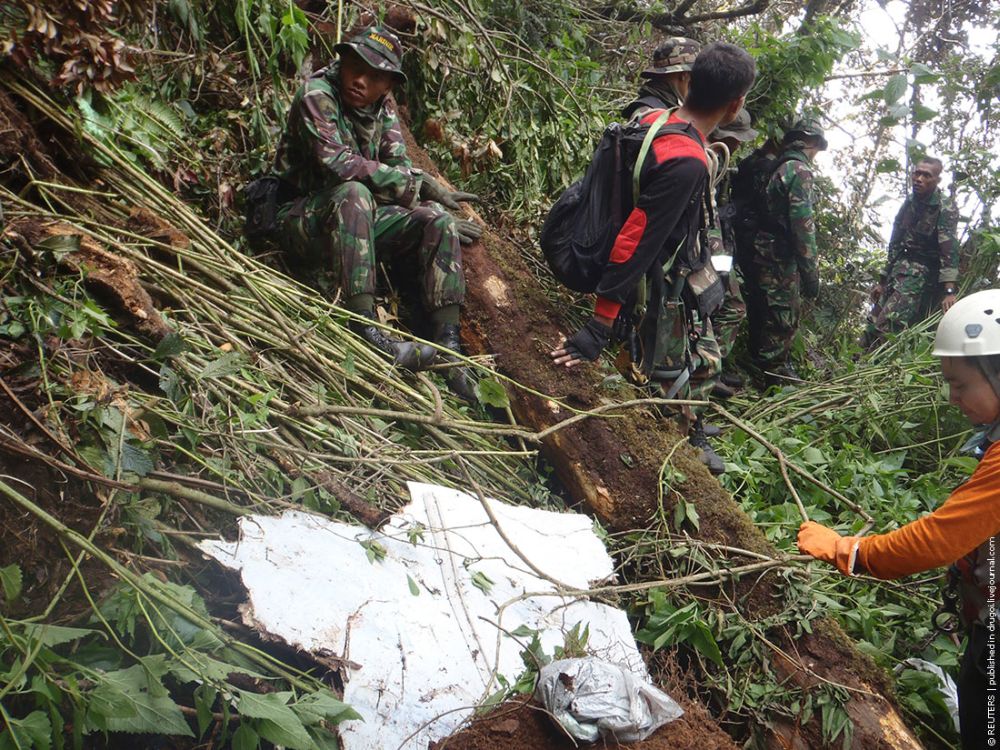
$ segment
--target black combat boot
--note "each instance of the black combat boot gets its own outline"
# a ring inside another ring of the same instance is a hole
[[[435,362],[436,351],[429,345],[400,340],[390,335],[381,328],[368,321],[351,320],[350,329],[374,347],[392,357],[394,365],[413,371],[425,369]],[[371,321],[375,320],[374,312],[363,312],[362,314]]]
[[[720,381],[731,388],[736,389],[742,389],[745,383],[742,376],[734,372],[724,371],[720,377]]]
[[[712,396],[723,400],[731,398],[736,395],[736,390],[728,385],[719,380],[713,386],[711,393]]]
[[[725,466],[724,462],[711,446],[706,437],[702,419],[697,419],[688,438],[689,443],[700,451],[700,459],[706,466],[711,474],[718,476],[725,472]]]
[[[438,358],[439,362],[453,364],[445,370],[444,375],[450,389],[461,398],[470,403],[477,402],[472,378],[468,368],[457,364],[459,360],[454,356],[445,352],[440,352]],[[435,326],[434,342],[445,349],[457,353],[461,351],[459,325],[452,323],[440,323]]]

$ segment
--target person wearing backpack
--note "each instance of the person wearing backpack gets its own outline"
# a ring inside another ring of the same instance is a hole
[[[944,313],[936,332],[933,354],[941,358],[941,370],[949,389],[949,402],[957,406],[977,430],[964,449],[980,461],[969,479],[959,487],[933,512],[888,533],[848,537],[811,520],[801,524],[797,538],[799,551],[833,565],[846,576],[864,574],[888,581],[950,565],[944,605],[933,618],[935,627],[950,630],[948,623],[938,621],[944,615],[957,615],[968,636],[957,679],[961,744],[962,750],[981,750],[994,747],[999,733],[996,688],[998,619],[997,596],[997,547],[1000,542],[1000,317],[1000,289],[988,289],[958,300]]]
[[[294,95],[276,156],[273,172],[282,187],[277,197],[274,239],[300,273],[326,294],[342,294],[342,306],[360,316],[350,327],[375,348],[389,355],[396,365],[413,370],[424,369],[438,359],[432,347],[398,339],[377,326],[374,301],[378,261],[417,265],[423,304],[433,326],[433,340],[446,351],[459,351],[460,306],[466,293],[460,244],[477,240],[482,230],[473,222],[454,218],[446,209],[459,210],[459,202],[477,200],[476,195],[452,191],[412,165],[407,153],[391,92],[394,83],[407,80],[401,68],[402,49],[398,37],[383,27],[371,27],[335,47],[340,59],[311,76]],[[450,367],[446,377],[453,391],[467,400],[475,400],[472,384],[463,367]],[[454,355],[444,354],[444,359],[454,361]]]
[[[749,350],[755,366],[762,372],[766,385],[779,385],[800,380],[789,359],[791,346],[799,324],[801,297],[816,299],[819,291],[815,226],[813,216],[813,181],[812,162],[818,152],[828,147],[823,130],[815,118],[799,119],[784,135],[782,153],[776,158],[766,190],[766,215],[761,217],[750,261],[743,266],[750,337]]]
[[[592,319],[550,354],[556,366],[571,367],[597,359],[610,341],[613,324],[624,304],[633,301],[636,288],[644,278],[647,294],[645,312],[639,326],[643,347],[643,371],[670,398],[688,398],[720,368],[718,357],[698,350],[700,341],[713,341],[709,316],[713,308],[698,292],[710,288],[692,282],[713,275],[708,244],[699,237],[705,225],[708,164],[705,148],[707,134],[735,118],[757,73],[751,56],[735,45],[717,41],[704,49],[692,65],[689,93],[683,105],[666,120],[668,125],[681,126],[655,138],[640,167],[638,197],[616,237],[595,289],[597,298]],[[686,405],[672,412],[692,444],[701,449],[702,459],[715,474],[724,471],[724,464],[707,443],[697,411]],[[664,121],[664,112],[653,110],[641,120],[648,126]],[[717,295],[715,306],[722,300],[723,287],[715,276]]]
[[[625,121],[638,122],[651,110],[676,109],[680,107],[688,93],[690,82],[690,72],[701,46],[697,41],[683,37],[671,37],[657,46],[653,54],[651,65],[641,73],[643,82],[639,89],[637,98],[628,104],[621,112]]]

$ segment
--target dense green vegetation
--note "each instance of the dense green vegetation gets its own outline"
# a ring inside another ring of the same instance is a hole
[[[296,77],[326,64],[336,35],[385,8],[253,0],[220,3],[120,1],[113,16],[99,5],[9,3],[0,13],[5,53],[3,87],[19,105],[45,142],[4,144],[0,197],[8,227],[1,241],[3,381],[21,389],[23,402],[6,405],[3,446],[48,465],[49,478],[69,468],[106,480],[87,486],[85,528],[26,498],[17,478],[0,477],[8,519],[39,527],[62,561],[57,584],[28,602],[27,561],[0,558],[0,748],[80,747],[108,734],[155,731],[243,749],[267,742],[297,748],[336,747],[332,727],[353,715],[319,673],[223,627],[228,613],[211,608],[212,575],[190,563],[192,539],[247,511],[278,512],[292,504],[350,520],[358,502],[389,512],[403,501],[407,479],[462,486],[470,476],[492,497],[559,508],[564,500],[532,445],[508,441],[495,415],[509,412],[506,396],[484,361],[478,408],[453,403],[434,373],[415,382],[385,371],[379,359],[342,330],[347,314],[272,269],[276,260],[247,255],[240,234],[240,186],[267,166]],[[876,531],[895,527],[935,507],[971,469],[965,424],[947,408],[929,344],[933,321],[855,362],[863,296],[880,258],[872,179],[904,169],[907,157],[931,147],[952,164],[964,214],[964,290],[995,282],[1000,236],[995,223],[998,59],[912,44],[906,35],[929,26],[961,34],[968,24],[1000,26],[988,9],[931,21],[923,3],[913,3],[896,49],[864,49],[849,3],[800,21],[778,6],[736,18],[685,20],[715,10],[710,3],[685,4],[692,13],[668,20],[670,30],[743,43],[757,58],[761,75],[747,103],[761,132],[777,133],[793,111],[828,106],[822,86],[845,60],[865,73],[849,91],[858,118],[868,118],[873,144],[842,178],[822,180],[819,219],[824,293],[809,315],[795,354],[816,386],[739,400],[727,407],[788,458],[857,504]],[[532,265],[538,265],[530,239],[547,204],[582,170],[603,127],[627,100],[664,19],[576,2],[448,2],[402,4],[410,84],[403,95],[414,131],[455,183],[484,195],[484,214],[519,237]],[[705,700],[725,709],[727,728],[752,741],[774,715],[820,720],[825,739],[849,745],[851,734],[838,685],[805,693],[760,670],[771,656],[766,631],[809,632],[817,619],[830,613],[879,665],[891,669],[914,654],[953,670],[960,650],[929,625],[941,585],[934,575],[892,584],[843,579],[827,568],[783,565],[784,604],[766,621],[749,622],[737,608],[704,597],[697,588],[668,587],[627,595],[639,640],[654,649],[676,647],[693,663]],[[86,284],[87,269],[65,270],[80,241],[24,230],[55,218],[131,262],[159,299],[170,300],[167,322],[177,331],[151,343]],[[734,426],[720,444],[730,465],[725,484],[777,548],[791,553],[800,516],[777,459],[759,442]],[[675,510],[644,529],[608,539],[634,581],[652,581],[725,567],[726,553],[691,538],[699,523],[695,505],[673,496]],[[901,701],[929,738],[954,742],[928,679],[904,670],[897,684]],[[856,533],[866,524],[859,513],[812,484],[794,482],[808,516]],[[136,227],[128,212],[144,204],[191,239],[187,245]],[[34,413],[51,433],[44,447],[23,437]],[[667,497],[682,480],[666,462],[662,474]],[[934,144],[919,142],[920,124],[930,125]],[[551,297],[573,304],[554,286]]]

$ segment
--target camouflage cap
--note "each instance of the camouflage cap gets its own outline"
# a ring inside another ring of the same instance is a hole
[[[335,45],[335,50],[342,55],[348,50],[352,50],[373,68],[392,73],[400,83],[405,83],[407,79],[401,68],[402,47],[397,36],[383,27],[370,27],[355,36],[348,41]]]
[[[824,150],[828,147],[828,143],[825,137],[825,132],[817,117],[805,116],[795,122],[793,126],[785,132],[783,142],[788,143],[803,138],[818,138],[820,150]]]
[[[714,130],[710,135],[710,141],[720,141],[726,138],[733,138],[742,143],[748,142],[753,140],[758,136],[758,131],[751,127],[751,117],[749,113],[745,108],[741,108],[732,122],[725,126],[721,125]]]
[[[699,43],[691,39],[683,37],[671,37],[659,45],[654,51],[651,66],[641,73],[642,77],[647,77],[691,70],[694,62],[701,48]]]

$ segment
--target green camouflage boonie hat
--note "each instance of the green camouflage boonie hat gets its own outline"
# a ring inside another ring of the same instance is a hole
[[[741,108],[732,122],[727,125],[717,127],[710,135],[710,141],[720,141],[726,138],[733,138],[742,143],[748,142],[753,140],[758,136],[758,131],[751,127],[751,117],[749,113],[745,108]]]
[[[371,27],[356,35],[347,42],[337,44],[334,49],[342,56],[346,50],[352,50],[373,68],[392,73],[400,83],[405,83],[407,79],[401,68],[402,48],[398,38],[391,32],[381,27]]]
[[[783,143],[788,143],[804,137],[813,138],[819,138],[819,150],[824,150],[828,147],[828,143],[825,137],[825,132],[817,118],[809,116],[805,116],[794,123],[792,127],[784,133]]]
[[[683,37],[671,37],[659,45],[654,52],[652,60],[652,65],[641,73],[642,77],[647,77],[691,70],[694,62],[701,48],[699,43],[691,39]]]

